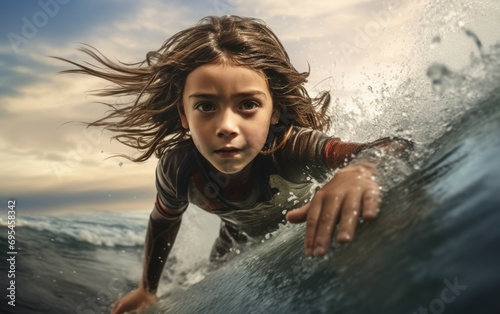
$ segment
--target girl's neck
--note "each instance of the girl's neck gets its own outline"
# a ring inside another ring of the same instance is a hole
[[[229,179],[232,184],[241,184],[250,180],[252,167],[252,163],[249,163],[246,167],[239,172],[234,174],[226,175],[229,176]]]

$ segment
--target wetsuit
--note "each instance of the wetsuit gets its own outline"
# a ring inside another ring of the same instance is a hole
[[[406,147],[391,139],[382,139],[371,144],[347,143],[313,130],[295,127],[285,145],[270,155],[258,155],[253,161],[248,181],[236,186],[229,181],[229,177],[215,170],[199,152],[192,143],[186,148],[170,150],[161,157],[156,171],[157,200],[151,216],[146,244],[145,273],[146,286],[151,291],[156,291],[163,265],[172,245],[179,227],[182,214],[190,203],[219,216],[222,222],[219,235],[212,249],[211,260],[223,260],[231,249],[252,239],[257,239],[278,228],[279,223],[284,223],[286,211],[300,207],[311,199],[314,182],[323,182],[334,169],[342,167],[365,148],[392,145],[398,149]]]

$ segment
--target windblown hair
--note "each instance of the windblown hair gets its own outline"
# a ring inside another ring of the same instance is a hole
[[[275,34],[261,20],[236,16],[208,17],[204,18],[195,26],[179,32],[166,41],[159,50],[148,53],[144,61],[131,64],[111,61],[90,45],[78,49],[99,62],[99,66],[88,64],[80,64],[63,58],[55,57],[78,67],[61,72],[92,75],[114,83],[112,87],[93,92],[98,96],[136,96],[133,101],[123,104],[106,104],[111,109],[105,117],[87,125],[101,127],[118,134],[112,137],[125,145],[136,148],[141,154],[138,158],[125,157],[136,162],[147,160],[153,153],[159,158],[166,150],[188,144],[190,140],[189,133],[182,127],[177,107],[181,105],[183,90],[187,76],[198,67],[206,64],[228,61],[264,73],[268,81],[275,109],[280,112],[280,122],[271,129],[281,133],[273,136],[284,142],[293,126],[305,127],[324,131],[330,127],[330,120],[327,113],[331,95],[327,92],[321,93],[318,98],[311,98],[304,87],[310,72],[299,73],[293,66],[283,46]],[[267,151],[272,151],[274,147],[266,147]]]

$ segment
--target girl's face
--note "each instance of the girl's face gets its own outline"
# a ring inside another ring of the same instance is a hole
[[[183,127],[189,129],[195,145],[202,155],[219,171],[226,174],[236,174],[242,170],[259,154],[265,143],[270,125],[278,122],[279,116],[278,112],[273,113],[273,103],[267,81],[262,73],[228,62],[214,63],[198,67],[188,75],[183,92],[183,108],[179,111]]]

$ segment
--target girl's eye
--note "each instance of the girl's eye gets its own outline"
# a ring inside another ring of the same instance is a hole
[[[251,101],[247,101],[243,103],[242,102],[241,109],[246,110],[252,110],[258,107],[259,105],[255,102]]]
[[[200,103],[195,106],[195,109],[199,110],[203,112],[213,111],[214,109],[214,105],[210,103],[204,102],[202,103]]]

